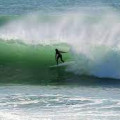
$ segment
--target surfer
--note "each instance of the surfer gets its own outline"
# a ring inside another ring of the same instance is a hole
[[[54,50],[56,51],[55,58],[58,66],[58,62],[59,58],[64,64],[64,60],[62,58],[62,54],[60,53],[65,53],[67,52],[60,51],[57,49]]]

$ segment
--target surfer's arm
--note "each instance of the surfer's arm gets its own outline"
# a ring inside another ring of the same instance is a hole
[[[68,52],[60,51],[58,52],[62,53],[66,53]]]
[[[66,52],[60,51],[60,53],[68,53]]]

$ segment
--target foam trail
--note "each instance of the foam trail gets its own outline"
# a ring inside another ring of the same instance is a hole
[[[65,12],[64,14],[60,14],[56,15],[56,14],[47,15],[39,14],[35,14],[29,15],[18,20],[11,22],[0,28],[0,38],[6,40],[16,39],[26,43],[27,44],[40,44],[44,45],[48,44],[63,43],[69,44],[71,47],[71,51],[73,55],[75,60],[75,64],[70,66],[67,70],[74,72],[76,74],[86,74],[93,75],[101,77],[120,78],[120,53],[119,55],[120,47],[120,22],[119,20],[120,16],[114,11],[107,9],[109,10],[103,10],[103,12],[102,13],[98,12],[91,12],[84,11],[80,12],[76,11],[71,13]]]

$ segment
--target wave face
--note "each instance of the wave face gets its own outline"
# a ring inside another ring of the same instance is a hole
[[[47,65],[48,66],[55,64],[54,57],[54,50],[56,47],[62,50],[68,50],[71,52],[65,58],[66,60],[71,59],[75,61],[74,64],[69,65],[65,70],[66,73],[70,72],[76,75],[86,75],[100,77],[115,78],[120,79],[120,53],[119,55],[120,49],[120,19],[119,12],[115,9],[108,7],[99,8],[91,9],[91,7],[86,9],[81,8],[69,11],[45,13],[41,12],[34,12],[30,14],[21,16],[1,16],[0,21],[0,27],[1,51],[1,64],[6,63],[20,63],[20,65],[25,64],[34,65],[34,62],[38,66],[42,68]],[[6,18],[6,21],[2,20]]]

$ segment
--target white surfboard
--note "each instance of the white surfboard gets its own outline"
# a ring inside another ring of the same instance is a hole
[[[70,61],[68,62],[60,63],[57,65],[50,66],[50,68],[58,67],[67,66],[74,63],[74,61]]]

